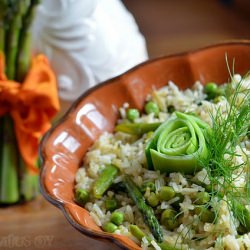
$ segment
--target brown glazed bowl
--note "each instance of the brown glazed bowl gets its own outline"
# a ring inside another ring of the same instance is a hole
[[[88,211],[78,205],[74,201],[74,179],[76,172],[81,165],[84,156],[88,149],[99,136],[102,132],[107,131],[112,132],[118,116],[118,109],[124,102],[128,102],[132,106],[142,110],[146,95],[151,92],[153,87],[158,88],[162,87],[170,80],[176,83],[180,88],[184,89],[191,86],[197,79],[204,83],[212,81],[219,83],[224,83],[229,79],[229,75],[226,63],[225,55],[227,55],[228,61],[231,66],[234,59],[235,63],[234,69],[235,73],[245,74],[250,68],[250,41],[234,41],[210,46],[190,52],[181,54],[162,57],[154,60],[150,60],[135,67],[123,74],[117,77],[102,83],[86,92],[73,104],[68,112],[64,116],[44,137],[40,146],[40,159],[42,163],[40,175],[40,183],[43,196],[54,205],[61,209],[71,225],[84,234],[93,238],[105,240],[109,240],[111,244],[115,244],[124,249],[142,249],[126,237],[103,232],[94,222],[89,215]]]

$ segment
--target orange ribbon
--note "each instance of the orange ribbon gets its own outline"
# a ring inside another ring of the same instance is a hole
[[[38,155],[39,142],[41,137],[51,126],[50,121],[59,110],[60,108],[57,90],[56,78],[52,70],[49,65],[47,58],[43,55],[39,55],[34,58],[30,69],[23,83],[21,84],[17,82],[8,80],[4,72],[5,69],[4,58],[3,54],[0,54],[0,117],[9,112],[14,122],[16,136],[19,150],[28,169],[36,173],[38,172],[38,168],[36,166]]]

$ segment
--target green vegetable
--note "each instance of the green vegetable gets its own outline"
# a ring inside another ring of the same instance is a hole
[[[6,204],[16,203],[19,199],[19,190],[18,175],[18,171],[17,167],[18,163],[17,153],[16,140],[13,127],[13,122],[7,114],[5,117],[1,118],[0,123],[2,136],[1,140],[2,146],[1,144],[0,173],[0,203],[8,203]]]
[[[216,217],[214,212],[213,212],[209,210],[205,210],[207,211],[203,211],[201,215],[201,218],[200,218],[202,222],[207,223],[212,223],[214,222]]]
[[[100,199],[105,192],[109,189],[118,173],[118,169],[116,166],[112,165],[106,165],[104,169],[95,182],[93,186],[93,194],[95,198]]]
[[[106,232],[112,233],[116,231],[114,230],[117,230],[118,227],[114,224],[111,222],[109,222],[105,224],[102,226],[102,229]]]
[[[159,191],[158,196],[161,201],[168,201],[173,198],[174,198],[175,194],[176,194],[173,188],[168,186],[165,186],[161,187]]]
[[[75,198],[77,203],[83,206],[84,206],[87,201],[88,203],[89,197],[89,193],[85,190],[81,188],[77,188],[79,189],[76,189],[75,194]]]
[[[181,204],[184,200],[184,195],[180,193],[176,193],[175,197],[178,197],[178,200],[171,204],[175,209],[179,209],[180,205],[180,202]]]
[[[175,111],[175,107],[173,105],[169,105],[167,108],[168,113],[173,113]]]
[[[154,114],[156,117],[159,113],[159,109],[158,105],[154,102],[152,101],[150,101],[146,103],[145,108],[144,106],[145,111],[147,114],[154,113]]]
[[[128,194],[132,199],[141,213],[144,219],[144,221],[149,228],[151,232],[156,239],[157,241],[162,242],[163,238],[163,234],[158,221],[154,214],[154,212],[151,207],[150,207],[145,203],[144,198],[139,189],[136,185],[128,175],[124,175],[124,183],[128,192]]]
[[[208,203],[210,199],[210,197],[209,193],[205,192],[198,192],[194,201],[194,203],[198,205],[202,205]]]
[[[133,236],[135,236],[140,242],[144,236],[145,238],[146,236],[146,240],[147,238],[148,242],[151,242],[152,241],[137,225],[130,225],[129,228],[129,230]],[[166,242],[160,242],[162,243],[157,243],[159,247],[163,250],[181,250],[177,248],[172,246]]]
[[[198,156],[203,158],[207,158],[207,149],[205,135],[210,128],[207,124],[196,117],[182,113],[176,112],[177,117],[166,121],[155,131],[154,135],[150,140],[146,146],[145,152],[147,160],[147,164],[149,169],[159,170],[164,173],[179,172],[187,174],[191,174],[201,169],[201,166],[197,160]]]
[[[207,83],[204,88],[204,91],[207,95],[209,100],[215,98],[217,94],[218,90],[218,88],[217,84],[216,84],[212,82],[208,83]]]
[[[242,201],[235,199],[234,198],[232,206],[232,210],[234,215],[247,230],[249,233],[250,229],[250,210],[246,208]]]
[[[6,43],[6,52],[5,56],[6,60],[6,73],[8,77],[8,79],[13,80],[15,79],[16,65],[16,61],[18,50],[19,40],[22,24],[22,19],[23,15],[25,12],[25,2],[23,1],[9,1],[8,3],[13,12],[12,11],[12,16],[9,22],[8,30],[6,40],[7,38],[8,43]]]
[[[146,133],[152,131],[154,131],[162,124],[158,122],[154,123],[123,123],[116,126],[115,129],[116,132],[121,132],[130,134],[134,135],[138,135],[140,136]]]
[[[8,15],[8,6],[7,2],[2,0],[1,2],[0,0],[0,51],[4,52],[5,48],[5,34],[6,36],[5,32],[6,26],[5,20],[6,22],[6,18]]]
[[[245,227],[241,224],[240,224],[237,229],[237,233],[240,235],[244,235],[244,234],[248,233],[248,231],[246,227]]]
[[[146,235],[137,225],[130,225],[129,228],[129,230],[133,236],[135,236],[140,242],[144,236],[145,237],[146,237],[149,242],[152,240],[147,236]]]
[[[131,121],[132,122],[136,119],[140,117],[140,113],[138,109],[128,109],[126,113],[126,115],[127,119]]]
[[[145,193],[147,188],[149,188],[151,192],[155,192],[156,188],[155,189],[155,184],[151,181],[147,181],[143,183],[141,187],[141,192]]]
[[[118,226],[122,224],[124,220],[124,214],[120,212],[114,212],[111,214],[110,221],[112,222]]]
[[[107,210],[112,211],[113,211],[117,208],[118,204],[116,199],[112,198],[108,199],[106,199],[105,202],[105,206]]]
[[[213,223],[215,220],[215,213],[207,208],[203,207],[196,207],[194,210],[195,214],[197,214],[200,218],[201,221],[205,223]]]
[[[151,193],[149,196],[148,198],[147,196],[147,200],[148,204],[152,207],[156,207],[159,203],[159,200],[155,193]]]
[[[30,66],[31,58],[31,40],[32,36],[31,31],[32,23],[34,19],[37,5],[42,1],[40,0],[23,0],[24,7],[23,5],[23,7],[26,11],[23,16],[23,21],[22,29],[20,35],[18,50],[16,62],[17,67],[16,72],[16,77],[15,77],[19,82],[23,81]]]
[[[28,201],[36,197],[39,193],[39,175],[38,175],[35,173],[30,172],[27,168],[22,158],[23,157],[19,157],[19,161],[20,183],[20,193],[21,199],[23,199],[26,201]],[[38,167],[38,161],[37,163],[37,169]]]
[[[123,182],[121,181],[117,183],[113,183],[110,188],[112,191],[117,192],[125,192],[126,190],[126,188]]]
[[[178,248],[172,246],[166,242],[161,242],[163,243],[158,243],[158,244],[162,250],[182,250]]]
[[[22,66],[20,60],[18,59],[20,53],[25,61],[30,61],[31,55],[30,43],[24,43],[21,41],[30,41],[30,35],[23,31],[29,26],[30,28],[34,15],[34,10],[31,14],[28,10],[32,8],[40,2],[37,0],[22,0],[18,1],[14,0],[0,1],[0,51],[4,53],[6,66],[5,68],[8,79],[21,81],[16,75],[18,68]],[[28,200],[32,199],[38,192],[39,188],[38,181],[38,176],[27,170],[21,157],[15,139],[15,135],[13,127],[13,122],[9,115],[5,115],[1,120],[2,126],[0,130],[1,140],[0,169],[0,203],[13,203],[17,202],[21,199]],[[29,65],[22,70],[23,76],[27,73]],[[25,18],[29,19],[29,25],[25,25]]]
[[[152,131],[148,132],[147,131],[146,138],[147,139],[149,139],[153,136],[154,132]]]
[[[161,222],[167,229],[171,231],[178,227],[179,225],[179,223],[176,217],[177,216],[177,212],[175,210],[171,209],[166,209],[161,215]]]
[[[226,113],[219,106],[214,114],[211,114],[212,122],[211,130],[207,139],[208,159],[198,159],[206,170],[210,181],[210,185],[211,189],[210,194],[212,201],[215,197],[218,201],[218,202],[226,197],[228,209],[232,211],[234,215],[241,223],[244,226],[250,231],[250,216],[248,211],[245,206],[250,204],[250,192],[248,192],[248,182],[246,185],[246,192],[244,192],[242,188],[236,187],[233,175],[236,173],[242,173],[245,168],[245,164],[235,164],[234,160],[237,155],[236,149],[237,145],[240,145],[242,139],[246,134],[249,126],[250,116],[250,88],[242,90],[242,83],[244,80],[244,76],[240,83],[235,83],[231,74],[232,83],[227,84],[224,88],[224,93],[226,94],[226,98],[229,104]],[[238,102],[239,96],[242,101]],[[242,99],[242,95],[246,96]],[[226,153],[228,157],[224,157]]]
[[[0,134],[1,138],[0,145],[1,146],[0,153],[0,203],[4,203],[8,204],[15,203],[19,200],[20,196],[19,192],[18,173],[18,151],[14,131],[14,127],[12,119],[9,115],[6,115],[0,119]],[[7,58],[9,55],[8,61],[11,66],[11,71],[15,65],[11,65],[12,62],[11,61],[15,52],[9,49],[11,45],[16,43],[15,36],[19,31],[13,33],[11,40],[9,40],[10,36],[9,31],[12,25],[12,21],[14,12],[16,12],[12,1],[0,1],[0,47],[1,53],[4,53],[6,62],[7,65]],[[6,72],[9,79],[13,79],[12,75],[8,72],[6,67]]]
[[[224,100],[226,100],[225,96],[220,96],[222,95],[215,97],[213,101],[214,103],[218,103]]]

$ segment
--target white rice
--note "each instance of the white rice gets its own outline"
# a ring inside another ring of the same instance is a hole
[[[113,164],[117,166],[122,174],[129,174],[140,188],[145,181],[152,181],[155,185],[155,193],[158,194],[161,187],[167,185],[173,188],[175,192],[184,196],[184,200],[179,205],[180,214],[182,215],[181,224],[173,231],[169,231],[163,225],[162,229],[165,241],[171,245],[181,249],[200,249],[215,250],[220,249],[235,250],[250,249],[250,233],[239,236],[236,229],[240,224],[229,209],[225,200],[217,201],[215,198],[212,202],[212,209],[218,209],[218,218],[216,224],[202,222],[197,214],[194,213],[195,206],[192,201],[193,197],[199,192],[205,192],[204,185],[210,185],[210,181],[206,169],[203,169],[192,176],[192,180],[197,182],[190,184],[190,177],[179,173],[171,173],[166,179],[166,175],[156,171],[149,170],[145,168],[146,162],[144,151],[148,138],[145,136],[139,139],[135,136],[127,135],[119,132],[112,134],[105,132],[99,138],[90,149],[85,158],[83,167],[79,169],[75,177],[76,187],[91,191],[94,182],[106,164]],[[220,98],[216,104],[205,100],[206,95],[203,92],[203,87],[198,81],[194,84],[193,88],[182,91],[171,81],[167,85],[159,90],[155,90],[147,98],[147,100],[152,100],[157,103],[161,110],[157,119],[151,114],[142,116],[134,122],[163,122],[172,115],[168,112],[168,107],[172,106],[177,110],[183,112],[192,112],[209,124],[212,123],[210,113],[215,114],[219,108],[222,110],[223,114],[227,114],[229,104],[225,98]],[[105,223],[109,221],[111,212],[106,210],[104,202],[107,197],[116,199],[120,205],[116,211],[124,212],[125,220],[118,228],[115,233],[127,236],[141,246],[144,250],[154,249],[159,250],[161,249],[145,224],[142,216],[136,207],[126,193],[116,193],[113,191],[109,191],[99,200],[94,199],[84,205],[97,225],[101,227]],[[237,155],[234,159],[235,164],[244,164],[250,156],[250,142],[247,137],[242,144],[236,148]],[[147,237],[143,237],[140,243],[128,230],[130,224],[136,224],[153,240],[149,242]],[[158,217],[163,210],[173,207],[171,206],[181,198],[175,197],[167,201],[162,201],[154,209]],[[246,181],[246,173],[244,169],[243,173],[235,173],[234,184],[240,188],[244,188]],[[126,103],[119,109],[121,118],[118,122],[122,122],[126,117],[126,110],[130,105]],[[242,88],[250,88],[250,79],[243,81]],[[151,194],[151,189],[147,187],[143,197],[148,198]],[[118,175],[114,181],[115,184],[122,181],[122,175]],[[235,84],[241,80],[241,75],[235,75],[234,78]],[[192,240],[196,237],[204,237],[204,239],[199,241]],[[242,102],[242,97],[238,100]]]

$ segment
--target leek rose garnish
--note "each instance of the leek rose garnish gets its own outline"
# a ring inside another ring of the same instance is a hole
[[[198,159],[202,159],[207,157],[208,153],[206,142],[205,135],[210,129],[209,125],[204,122],[197,117],[179,112],[175,112],[176,117],[170,119],[165,122],[155,131],[153,136],[146,146],[145,152],[147,160],[148,168],[158,170],[163,173],[180,172],[187,174],[191,174],[201,169]]]

